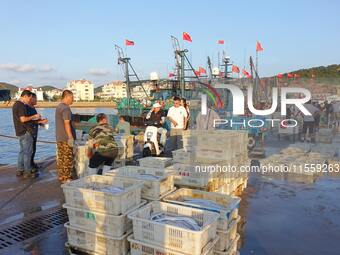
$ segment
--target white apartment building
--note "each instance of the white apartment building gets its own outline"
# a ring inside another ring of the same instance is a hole
[[[127,93],[126,84],[121,81],[113,81],[109,83],[104,85],[102,88],[101,98],[107,100],[119,98],[123,98],[127,97]]]
[[[74,96],[74,100],[77,101],[81,100],[82,101],[93,101],[94,99],[94,84],[90,81],[83,79],[81,80],[73,80],[68,83],[67,84],[66,89],[67,89],[73,92]]]
[[[37,101],[43,101],[44,99],[44,93],[42,89],[32,88],[34,87],[30,85],[24,88],[19,88],[17,93],[16,94],[16,99],[19,99],[21,94],[24,90],[28,90],[36,94],[37,96]]]

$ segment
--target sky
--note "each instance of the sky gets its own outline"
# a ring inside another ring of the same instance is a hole
[[[117,56],[113,44],[119,44],[127,53],[138,75],[143,79],[148,79],[151,72],[158,72],[160,77],[166,77],[174,68],[174,56],[170,36],[174,34],[180,41],[181,45],[189,50],[189,57],[195,67],[207,67],[207,55],[217,66],[218,52],[226,51],[237,66],[249,68],[248,60],[250,55],[254,56],[256,41],[260,41],[264,49],[259,55],[259,76],[267,76],[309,67],[340,63],[340,1],[334,0],[236,1],[170,0],[119,1],[107,0],[60,0],[56,1],[42,0],[0,0],[0,81],[11,83],[21,87],[30,84],[35,86],[50,85],[63,88],[68,81],[76,79],[89,79],[98,86],[113,80],[123,79],[121,70],[117,63]],[[193,43],[182,42],[182,32],[187,32],[192,36]],[[134,40],[136,46],[124,47],[124,39]],[[216,44],[219,39],[225,40],[225,45]]]

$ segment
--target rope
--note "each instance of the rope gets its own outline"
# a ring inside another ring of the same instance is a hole
[[[55,143],[57,142],[53,141],[37,140],[38,143],[53,144],[57,144]],[[14,136],[4,135],[0,134],[0,138],[3,137],[3,138],[14,139],[18,139],[18,137]]]

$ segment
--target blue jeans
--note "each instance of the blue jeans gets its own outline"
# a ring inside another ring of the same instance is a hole
[[[19,150],[18,161],[18,169],[19,171],[30,172],[32,169],[31,161],[33,152],[33,138],[31,134],[27,132],[26,131],[25,135],[19,136],[20,152]]]

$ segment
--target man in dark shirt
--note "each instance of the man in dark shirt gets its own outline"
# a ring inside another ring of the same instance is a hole
[[[166,137],[167,131],[163,126],[165,119],[166,115],[162,109],[161,110],[161,106],[159,103],[155,103],[152,108],[146,116],[146,120],[151,123],[149,124],[158,128],[158,133],[161,135],[160,140],[160,144],[164,149],[166,142]]]
[[[70,107],[73,102],[73,93],[69,90],[64,90],[62,94],[62,99],[60,103],[57,107],[55,113],[56,136],[57,146],[57,168],[59,181],[62,183],[72,180],[73,162],[73,148],[75,137],[75,131],[72,124],[72,113]]]
[[[38,134],[38,129],[39,125],[43,125],[48,123],[48,119],[40,119],[42,120],[35,121],[31,121],[27,122],[27,126],[28,132],[30,132],[33,138],[33,148],[31,160],[32,170],[33,172],[37,172],[38,168],[38,166],[34,161],[34,159],[36,151],[36,146]],[[35,93],[32,93],[32,96],[28,104],[26,105],[27,115],[30,116],[37,114],[37,112],[35,106],[37,103],[37,97]]]
[[[37,114],[30,116],[27,115],[26,104],[28,104],[33,94],[28,90],[24,90],[21,94],[21,96],[19,100],[15,102],[12,108],[13,117],[13,121],[15,129],[16,135],[18,137],[19,141],[20,148],[18,156],[18,167],[17,176],[22,176],[23,174],[24,178],[36,177],[35,173],[32,173],[31,159],[33,150],[33,139],[32,135],[28,132],[27,125],[26,127],[27,122],[37,119],[40,119],[40,114]]]

